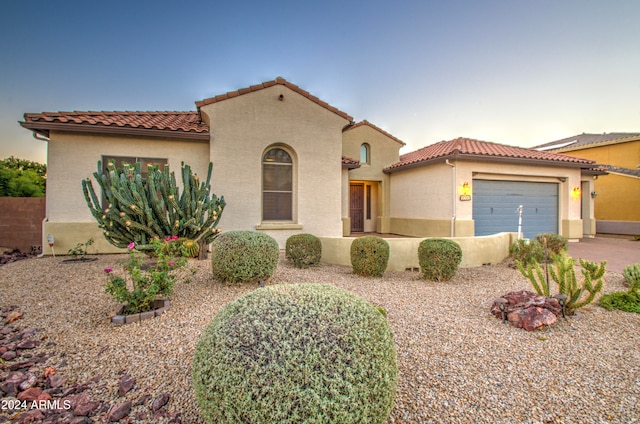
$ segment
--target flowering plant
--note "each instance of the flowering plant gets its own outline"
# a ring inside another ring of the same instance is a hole
[[[174,271],[186,265],[187,261],[183,254],[183,247],[176,242],[177,236],[173,236],[161,241],[157,239],[152,240],[153,252],[156,259],[150,266],[144,262],[145,256],[136,251],[136,246],[133,241],[127,246],[128,252],[128,259],[123,265],[124,277],[115,274],[112,267],[108,267],[104,271],[107,275],[108,280],[105,289],[116,301],[126,303],[126,313],[137,313],[152,310],[154,301],[158,295],[167,296],[171,294],[176,278]]]

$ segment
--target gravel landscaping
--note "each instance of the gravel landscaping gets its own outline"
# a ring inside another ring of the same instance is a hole
[[[422,282],[417,272],[388,272],[381,278],[365,278],[354,275],[350,267],[323,265],[305,270],[296,269],[282,258],[275,275],[267,284],[315,282],[337,285],[383,307],[395,335],[399,367],[398,396],[387,423],[640,423],[640,314],[609,312],[594,304],[582,309],[577,315],[533,333],[502,324],[488,312],[495,298],[513,290],[531,289],[528,281],[505,264],[459,270],[452,281],[444,283]],[[24,329],[35,328],[38,345],[28,353],[32,357],[47,351],[47,362],[33,366],[37,370],[52,366],[69,384],[91,382],[91,400],[102,403],[92,420],[106,422],[109,407],[131,399],[133,406],[130,415],[120,422],[172,422],[201,423],[191,384],[191,360],[200,332],[224,304],[255,289],[257,285],[228,286],[212,282],[209,261],[190,261],[191,270],[183,270],[181,275],[191,283],[177,282],[169,310],[159,317],[137,323],[119,326],[111,325],[109,315],[116,305],[104,291],[106,267],[115,266],[124,255],[103,255],[93,262],[64,264],[61,257],[32,258],[0,266],[0,308],[15,305],[24,316],[11,324]],[[164,414],[153,419],[144,401],[156,399],[167,392],[170,396]],[[604,292],[627,290],[621,274],[607,273]],[[125,374],[136,380],[132,389],[120,396],[118,384]],[[2,410],[0,422],[16,415],[16,411]],[[7,374],[8,370],[0,370],[0,384]]]

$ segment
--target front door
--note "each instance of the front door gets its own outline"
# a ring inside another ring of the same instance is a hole
[[[351,232],[364,232],[364,184],[350,184],[350,210]]]

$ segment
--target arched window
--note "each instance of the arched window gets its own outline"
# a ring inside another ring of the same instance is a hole
[[[291,156],[288,152],[281,148],[270,148],[264,155],[262,163],[263,191],[263,200],[262,204],[263,214],[263,220],[293,220],[292,210],[293,194],[293,164]]]
[[[363,143],[360,148],[360,163],[363,164],[369,164],[370,162],[370,148],[369,144],[365,143]]]

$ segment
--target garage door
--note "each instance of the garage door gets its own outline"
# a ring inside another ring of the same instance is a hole
[[[531,238],[540,233],[558,233],[558,184],[552,183],[505,181],[473,180],[473,218],[475,222],[475,236],[494,234],[500,232],[518,232],[518,215],[517,208],[523,204],[522,229],[525,238]]]

